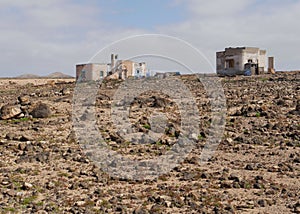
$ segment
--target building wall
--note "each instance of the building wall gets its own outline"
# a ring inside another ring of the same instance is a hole
[[[106,77],[108,73],[108,65],[106,64],[92,64],[92,79],[90,80],[100,80]]]
[[[223,73],[225,72],[232,75],[239,74],[243,74],[244,72],[244,67],[247,62],[248,64],[248,60],[252,60],[253,63],[258,63],[262,71],[265,71],[266,67],[266,51],[264,50],[260,50],[259,48],[245,47],[241,47],[237,48],[226,48],[225,51],[219,52],[217,52],[216,57],[217,73]]]
[[[263,67],[263,71],[266,72],[267,70],[267,58],[266,51],[264,50],[260,50],[259,62],[259,66],[262,67]]]
[[[145,77],[146,75],[146,63],[144,62],[140,63],[134,63],[134,72],[133,76],[138,77]]]
[[[85,81],[95,81],[100,80],[108,76],[112,79],[127,79],[127,78],[132,76],[139,77],[145,77],[146,75],[146,63],[144,62],[140,63],[134,62],[130,60],[117,60],[117,55],[111,55],[112,60],[110,64],[99,63],[77,64],[76,67],[76,80]],[[114,65],[116,66],[111,66]]]
[[[125,78],[127,78],[131,76],[133,76],[134,72],[134,62],[129,60],[124,60],[123,62],[122,60],[123,69],[126,69],[127,70],[127,74],[126,74]]]
[[[116,64],[116,68],[113,75],[109,78],[117,79],[122,78],[120,79],[125,79],[129,77],[145,77],[146,75],[146,63],[144,62],[140,63],[131,61],[132,60],[119,60]],[[118,74],[115,74],[116,73]]]
[[[87,81],[95,81],[100,80],[104,78],[108,75],[108,65],[106,64],[96,64],[91,63],[87,64],[82,64],[76,65],[76,80]]]

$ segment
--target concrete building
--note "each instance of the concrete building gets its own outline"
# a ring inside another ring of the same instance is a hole
[[[117,55],[111,54],[111,63],[99,63],[77,64],[76,67],[76,81],[95,81],[100,80],[107,77],[113,79],[126,79],[130,77],[136,77],[138,78],[145,77],[147,72],[146,63],[144,62],[136,62],[129,60],[119,60]]]
[[[251,47],[243,47],[231,48],[232,47],[224,49],[226,51],[216,52],[216,60],[217,74],[224,75],[256,75],[264,73],[266,70],[266,50],[260,50],[259,48]]]

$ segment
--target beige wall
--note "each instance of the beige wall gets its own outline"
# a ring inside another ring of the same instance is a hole
[[[76,65],[76,80],[81,79],[79,78],[84,78],[84,80],[88,81],[92,80],[96,81],[101,79],[101,74],[103,74],[103,78],[107,76],[108,68],[109,67],[105,64],[95,64],[92,63],[88,64],[82,64]]]

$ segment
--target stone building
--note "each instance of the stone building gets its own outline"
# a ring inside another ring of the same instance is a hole
[[[243,47],[231,48],[232,47],[224,49],[226,51],[216,52],[216,60],[217,74],[224,75],[245,75],[249,72],[248,74],[253,75],[263,74],[266,70],[266,50],[260,50],[259,48],[251,47]]]

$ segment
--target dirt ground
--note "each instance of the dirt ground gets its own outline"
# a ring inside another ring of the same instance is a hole
[[[178,77],[191,92],[199,111],[199,134],[196,141],[196,146],[184,161],[167,173],[153,179],[132,180],[114,177],[94,164],[84,152],[80,145],[72,124],[73,116],[72,105],[75,86],[74,80],[58,80],[40,79],[32,80],[0,79],[0,99],[1,117],[7,116],[9,118],[0,120],[0,213],[7,213],[193,213],[300,213],[300,72],[248,77],[227,77],[219,79],[226,97],[226,124],[220,144],[214,154],[206,164],[201,164],[200,157],[208,137],[211,120],[209,99],[202,84],[196,76],[184,76]],[[131,104],[130,121],[134,132],[147,134],[151,128],[149,118],[154,111],[167,115],[167,125],[161,138],[156,142],[149,144],[133,144],[123,138],[111,117],[111,112],[114,95],[123,83],[118,80],[110,80],[102,83],[97,94],[96,105],[96,115],[99,131],[110,149],[132,159],[147,159],[159,156],[170,150],[176,141],[181,130],[180,124],[182,120],[178,106],[168,95],[152,91],[141,94]],[[40,110],[39,114],[32,113],[40,103],[45,104],[50,113]],[[4,111],[4,105],[8,110]]]

